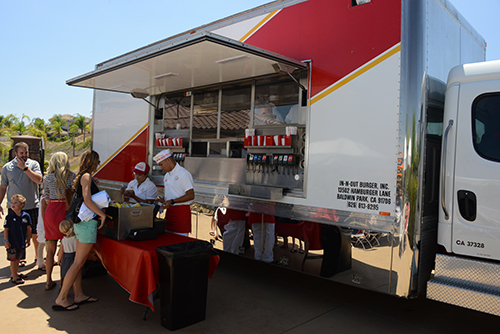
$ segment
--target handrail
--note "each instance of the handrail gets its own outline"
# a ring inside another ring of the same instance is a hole
[[[446,221],[447,220],[449,220],[449,214],[446,207],[445,200],[445,182],[446,164],[447,148],[448,134],[450,129],[453,125],[453,120],[449,120],[449,123],[444,135],[443,148],[443,154],[442,175],[442,181],[441,186],[442,184],[441,200],[442,208],[444,212]]]

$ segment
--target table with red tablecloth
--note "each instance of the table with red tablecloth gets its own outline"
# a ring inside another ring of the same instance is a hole
[[[130,294],[129,300],[150,307],[154,312],[153,295],[159,282],[159,275],[158,256],[156,251],[156,247],[176,244],[196,240],[191,238],[171,233],[160,234],[155,240],[139,241],[127,240],[119,241],[108,238],[102,235],[98,235],[97,242],[95,246],[95,250],[109,274]],[[209,278],[212,275],[219,261],[219,256],[211,256]]]

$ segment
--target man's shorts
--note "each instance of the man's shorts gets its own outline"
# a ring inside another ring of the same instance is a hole
[[[12,248],[7,249],[7,260],[10,261],[24,260],[26,257],[26,253],[25,248],[14,248],[10,247]]]
[[[97,229],[99,222],[96,220],[92,219],[88,221],[82,221],[78,223],[74,224],[74,230],[77,240],[81,243],[96,243],[97,233]]]
[[[29,214],[31,219],[31,222],[32,234],[37,234],[37,227],[38,221],[39,209],[37,208],[33,208],[35,209],[23,210],[23,211]]]

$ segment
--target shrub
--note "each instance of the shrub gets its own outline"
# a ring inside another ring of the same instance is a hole
[[[91,147],[92,141],[91,143],[91,138],[87,138],[83,144],[83,148],[85,148],[90,149]]]
[[[8,162],[9,160],[9,150],[11,149],[1,144],[0,145],[0,164],[2,165]]]

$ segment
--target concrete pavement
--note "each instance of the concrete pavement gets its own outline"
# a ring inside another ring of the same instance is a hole
[[[228,254],[221,253],[221,261],[213,277],[209,282],[206,321],[175,331],[179,333],[288,333],[292,334],[329,333],[471,333],[483,331],[497,332],[500,318],[489,315],[423,299],[407,300],[368,291],[305,275],[276,266]],[[51,308],[58,292],[57,288],[45,292],[45,273],[37,270],[34,261],[34,250],[31,246],[27,252],[28,265],[19,271],[29,276],[24,285],[15,285],[9,282],[10,272],[3,241],[3,227],[0,227],[0,303],[2,314],[0,333],[135,333],[158,333],[169,332],[160,325],[160,300],[155,301],[155,312],[148,311],[146,322],[142,318],[145,307],[128,301],[128,294],[108,275],[84,279],[83,283],[86,293],[100,299],[97,303],[82,305],[79,310],[71,312],[55,312]],[[59,267],[55,267],[53,279],[59,279]]]
[[[403,331],[407,333],[467,333],[497,329],[500,318],[427,300],[405,300],[343,285],[290,271],[273,265],[262,263],[228,254],[222,254],[221,262],[209,284],[206,320],[175,332],[182,333],[342,333],[394,333]],[[10,275],[7,261],[3,255],[0,261],[0,306],[3,312],[1,333],[27,332],[32,333],[158,333],[168,331],[160,325],[160,311],[159,299],[155,303],[156,312],[148,312],[146,321],[142,320],[144,307],[128,301],[128,294],[108,275],[85,279],[84,288],[87,293],[98,298],[99,302],[81,306],[79,310],[71,312],[55,312],[51,308],[58,290],[44,291],[45,275],[34,268],[32,247],[28,253],[29,265],[21,270],[29,276],[25,284],[16,286],[8,281]],[[55,267],[54,278],[59,276],[59,267]]]

